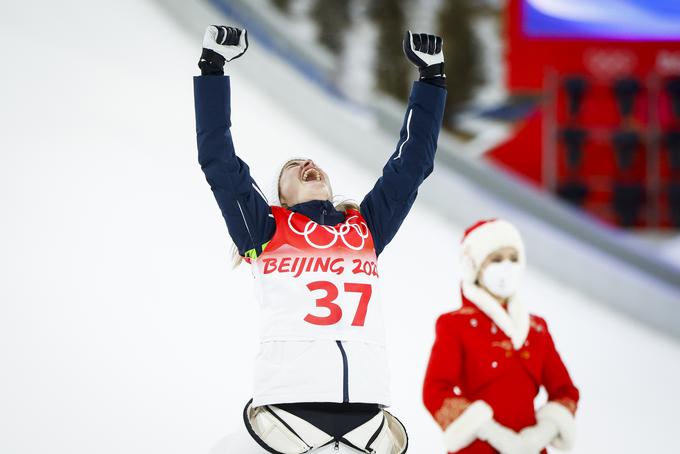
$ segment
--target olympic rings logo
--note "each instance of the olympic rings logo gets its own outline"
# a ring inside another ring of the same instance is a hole
[[[585,51],[583,58],[586,66],[595,76],[603,78],[608,78],[632,72],[635,68],[638,62],[635,54],[629,50],[620,48],[614,49],[608,49],[592,48]]]
[[[359,217],[355,215],[346,219],[345,223],[341,224],[339,228],[328,226],[320,225],[313,221],[309,220],[301,232],[293,226],[291,221],[295,213],[291,212],[288,219],[288,225],[291,231],[305,238],[307,244],[317,249],[327,249],[336,244],[339,238],[349,249],[358,251],[363,249],[370,232],[365,222],[361,221],[359,223],[349,224],[349,221]],[[319,226],[332,235],[331,241],[326,244],[318,244],[313,241],[310,236]],[[353,230],[356,232],[360,240],[360,245],[351,245],[346,236]]]

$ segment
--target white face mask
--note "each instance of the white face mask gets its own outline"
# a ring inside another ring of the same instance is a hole
[[[485,288],[494,295],[503,298],[507,298],[512,296],[516,293],[522,272],[522,268],[519,263],[508,260],[502,260],[504,261],[488,263],[480,279]]]

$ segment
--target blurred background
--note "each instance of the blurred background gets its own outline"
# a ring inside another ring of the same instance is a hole
[[[197,0],[38,1],[1,3],[0,10],[0,207],[0,453],[205,453],[221,436],[236,429],[252,388],[252,360],[257,350],[257,316],[248,268],[230,269],[228,233],[196,160],[192,82],[206,25],[226,23],[249,29],[249,53],[226,66],[232,79],[233,133],[236,147],[262,188],[273,188],[279,165],[290,156],[310,156],[328,172],[338,193],[359,201],[370,189],[397,142],[409,88],[417,73],[402,56],[401,41],[406,29],[443,35],[449,94],[435,171],[424,185],[413,211],[381,258],[395,413],[408,427],[413,453],[443,453],[440,431],[419,400],[436,317],[459,305],[457,249],[463,229],[481,217],[506,217],[520,228],[527,244],[529,268],[522,291],[531,311],[548,319],[557,347],[582,394],[577,421],[580,433],[574,453],[674,451],[680,375],[680,3],[670,0]],[[425,234],[434,241],[427,250],[414,250]]]

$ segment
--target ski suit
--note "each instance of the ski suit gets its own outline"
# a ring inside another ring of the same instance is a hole
[[[230,80],[228,76],[196,76],[194,85],[199,161],[221,210],[230,234],[240,253],[252,266],[262,314],[260,351],[255,361],[255,387],[251,408],[298,402],[371,403],[384,407],[390,404],[387,361],[379,302],[377,258],[396,233],[416,198],[419,185],[432,172],[437,140],[442,120],[446,89],[424,82],[414,82],[397,147],[384,167],[382,175],[361,203],[359,211],[338,212],[330,201],[314,200],[286,208],[271,206],[251,176],[247,165],[235,153],[230,131]]]

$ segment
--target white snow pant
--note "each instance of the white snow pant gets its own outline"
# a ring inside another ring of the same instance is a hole
[[[241,429],[223,438],[210,450],[209,454],[270,454],[264,448],[260,447],[256,441],[249,434],[243,425]],[[327,446],[310,451],[310,453],[319,454],[360,454],[360,452],[344,445],[339,445],[339,450],[335,450],[334,445],[332,444]]]
[[[245,423],[234,433],[224,438],[211,450],[209,454],[269,454],[269,452],[279,452],[283,454],[300,454],[304,453],[325,454],[364,454],[370,452],[376,454],[405,454],[408,443],[408,437],[404,427],[394,416],[384,410],[363,424],[342,436],[342,442],[336,443],[334,437],[322,431],[312,424],[286,411],[275,406],[252,407],[251,400],[244,411]],[[262,447],[267,446],[271,451]]]
[[[210,454],[267,454],[271,452],[279,452],[283,454],[300,454],[304,453],[327,454],[364,454],[369,452],[376,454],[405,454],[408,443],[408,438],[405,428],[395,417],[385,410],[381,411],[368,421],[355,428],[342,436],[342,442],[336,442],[334,437],[324,432],[311,423],[276,406],[252,407],[252,399],[244,410],[244,425],[236,432],[222,439],[212,450]],[[262,446],[269,447],[269,451]]]

